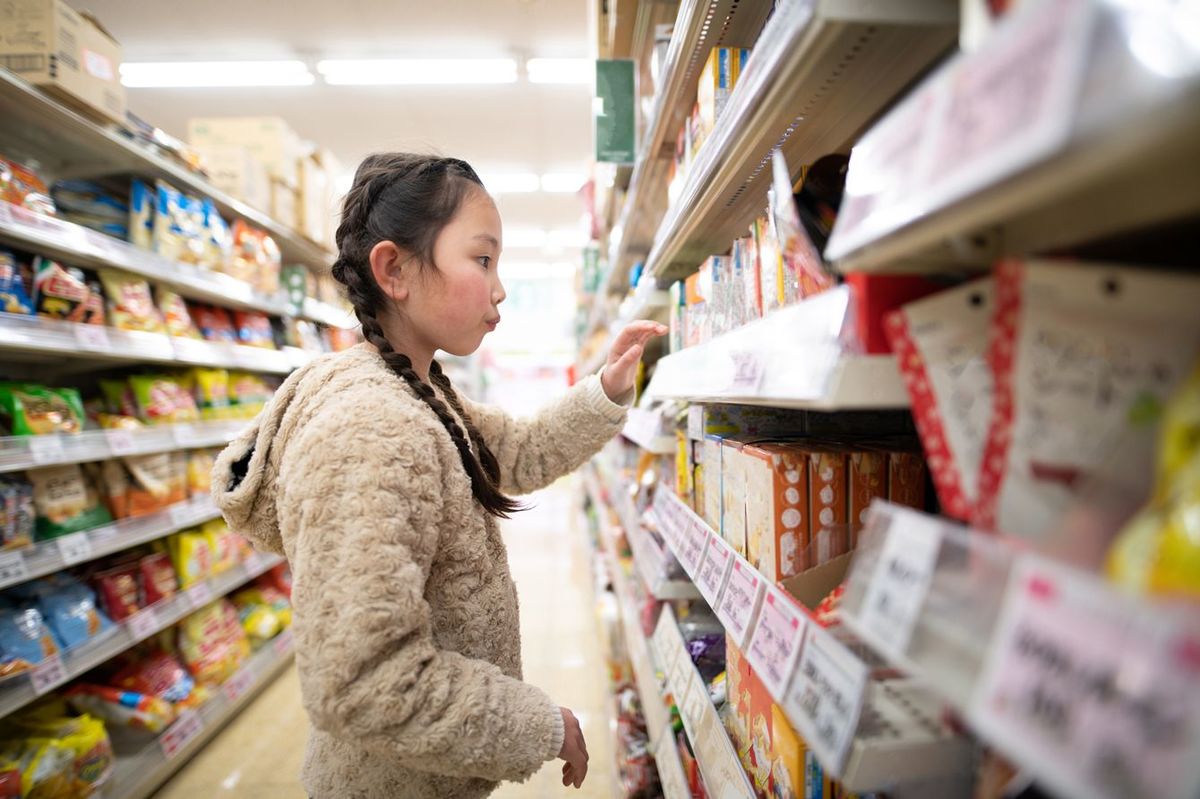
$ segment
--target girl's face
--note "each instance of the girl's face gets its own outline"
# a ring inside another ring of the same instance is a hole
[[[464,199],[458,212],[441,232],[434,244],[434,259],[437,269],[425,267],[410,285],[410,294],[403,307],[409,328],[430,348],[459,356],[469,355],[479,347],[485,335],[495,329],[500,320],[498,306],[506,297],[497,269],[502,247],[502,229],[500,215],[491,197],[481,189],[472,189]]]

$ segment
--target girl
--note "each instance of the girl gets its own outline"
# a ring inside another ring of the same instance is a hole
[[[291,375],[253,426],[222,453],[214,470],[213,494],[228,523],[261,549],[285,554],[293,572],[297,662],[303,698],[312,726],[302,779],[312,798],[469,799],[486,796],[503,780],[524,781],[547,760],[563,758],[563,785],[581,786],[587,771],[587,750],[576,717],[522,680],[517,599],[496,521],[519,509],[511,494],[532,492],[579,466],[621,429],[644,343],[666,329],[651,322],[632,323],[617,338],[600,377],[588,377],[532,421],[518,421],[459,397],[433,357],[436,350],[469,355],[501,320],[497,307],[506,298],[497,270],[502,243],[501,218],[475,172],[461,160],[388,153],[367,158],[358,169],[335,236],[339,250],[332,276],[345,286],[367,342],[341,354],[322,357]]]

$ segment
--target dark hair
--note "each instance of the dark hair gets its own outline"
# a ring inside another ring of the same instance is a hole
[[[436,267],[433,256],[435,240],[457,212],[470,191],[483,186],[479,177],[467,163],[457,159],[402,153],[371,154],[358,166],[351,189],[344,200],[341,220],[336,232],[338,254],[331,275],[345,287],[366,339],[378,349],[386,364],[432,409],[451,436],[471,483],[473,495],[488,513],[503,518],[522,507],[500,491],[500,465],[463,408],[450,381],[435,360],[430,366],[430,376],[463,422],[462,427],[430,386],[419,378],[408,356],[395,350],[387,338],[377,316],[386,298],[373,276],[369,261],[371,249],[381,241],[391,241],[417,261],[420,267]]]

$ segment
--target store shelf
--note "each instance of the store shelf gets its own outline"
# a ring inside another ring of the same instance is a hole
[[[91,122],[43,94],[13,73],[0,70],[0,104],[5,108],[5,128],[0,133],[0,141],[7,149],[27,153],[58,177],[91,179],[107,175],[133,174],[150,180],[163,179],[182,191],[211,198],[224,216],[242,219],[268,232],[278,243],[285,263],[302,263],[314,270],[327,271],[334,257],[322,247],[267,215],[219,191],[202,177],[142,146],[121,134]]]
[[[311,298],[306,298],[303,311],[303,316],[308,319],[332,327],[347,329],[353,329],[360,326],[352,310],[340,308]]]
[[[990,264],[1000,255],[1056,250],[1200,213],[1200,182],[1180,172],[1181,165],[1200,163],[1200,44],[1188,37],[1190,12],[1179,5],[1090,1],[1030,4],[1005,22],[976,52],[960,56],[936,73],[867,134],[853,153],[844,202],[825,255],[843,271],[945,271],[949,265]]]
[[[669,726],[659,734],[657,747],[653,752],[664,799],[692,799],[687,777],[684,771],[673,728]]]
[[[0,553],[0,589],[15,585],[161,538],[216,518],[221,515],[210,497],[204,497],[175,504],[163,511],[120,521],[36,544],[28,549]]]
[[[841,608],[845,624],[884,657],[935,690],[988,741],[1055,793],[1068,797],[1162,796],[1181,799],[1200,795],[1200,619],[1191,608],[1132,597],[1077,569],[1041,558],[992,535],[974,532],[950,521],[885,503],[876,503],[862,535]]]
[[[902,91],[954,45],[958,33],[956,4],[932,0],[894,0],[885,4],[868,0],[813,0],[779,4],[758,40],[723,113],[689,171],[678,201],[667,211],[646,262],[648,271],[662,284],[688,276],[709,256],[727,251],[732,240],[745,235],[752,221],[763,212],[771,180],[770,155],[780,147],[795,178],[803,167],[828,154],[845,150]]]
[[[158,426],[139,430],[118,430],[88,431],[75,435],[57,434],[0,438],[0,473],[63,464],[87,462],[185,449],[204,448],[226,444],[246,429],[248,422],[244,420],[229,420]]]
[[[843,286],[773,313],[705,343],[660,358],[645,393],[647,397],[703,402],[708,401],[827,411],[846,410],[899,409],[908,407],[910,402],[894,356],[847,354],[838,337],[848,308],[849,294]]]
[[[622,431],[623,436],[643,449],[654,454],[673,454],[676,449],[676,441],[673,435],[665,434],[662,427],[663,419],[660,412],[639,408],[629,408],[627,421]]]
[[[147,799],[220,731],[223,727],[243,710],[293,662],[296,642],[288,629],[250,657],[198,711],[179,720],[150,743],[139,750],[128,751],[118,744],[113,776],[99,794],[106,799]]]
[[[661,82],[639,151],[624,208],[610,238],[609,272],[605,282],[609,293],[621,293],[627,288],[629,269],[650,251],[658,222],[666,208],[668,172],[674,157],[676,137],[695,102],[697,81],[712,48],[722,46],[750,47],[754,45],[771,9],[771,3],[734,0],[685,0],[681,3],[662,72]]]
[[[0,718],[12,713],[43,695],[79,677],[153,635],[172,626],[185,617],[254,579],[284,561],[281,557],[256,554],[252,558],[219,575],[192,586],[172,597],[143,610],[99,636],[78,647],[44,661],[30,673],[16,676],[0,683]]]

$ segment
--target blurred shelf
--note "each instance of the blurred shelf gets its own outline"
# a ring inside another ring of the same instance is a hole
[[[687,777],[684,771],[673,729],[669,726],[659,734],[657,748],[653,751],[664,799],[692,799]]]
[[[199,525],[221,515],[210,497],[203,497],[175,504],[162,511],[116,522],[36,544],[26,549],[0,553],[0,589],[18,584],[145,543],[163,538],[181,530]]]
[[[644,393],[648,397],[703,402],[721,402],[826,411],[906,408],[911,404],[895,358],[890,355],[848,355],[838,339],[850,294],[842,287],[774,312],[701,345],[689,347],[661,358]]]
[[[114,430],[88,431],[75,435],[57,434],[0,438],[0,473],[55,465],[105,460],[117,457],[142,455],[177,450],[203,448],[227,444],[248,427],[249,420],[229,420],[158,426],[137,430]]]
[[[147,799],[211,740],[223,727],[243,710],[292,663],[295,653],[294,638],[290,628],[262,647],[197,710],[183,716],[159,736],[139,750],[127,752],[119,745],[112,777],[99,793],[106,799]]]
[[[646,261],[648,271],[662,284],[688,276],[710,255],[726,252],[734,239],[744,235],[755,218],[763,213],[772,175],[769,156],[780,147],[795,178],[803,167],[830,153],[843,152],[883,110],[957,41],[957,4],[934,0],[812,0],[779,4],[761,34],[721,117],[690,168],[678,201],[667,211]]]
[[[1126,594],[1089,573],[1027,553],[1028,549],[940,518],[881,502],[874,505],[849,577],[842,605],[843,622],[880,654],[936,691],[988,741],[1057,795],[1106,799],[1133,796],[1182,798],[1200,796],[1200,618],[1191,605],[1155,602]]]
[[[988,265],[1002,255],[1056,250],[1200,214],[1200,180],[1182,165],[1200,163],[1200,43],[1189,35],[1192,11],[1181,6],[1085,0],[1077,3],[1032,3],[1006,20],[978,51],[959,56],[937,72],[863,137],[852,158],[845,198],[825,255],[842,271],[907,272],[945,271],[966,264]]]
[[[328,271],[334,256],[320,246],[267,215],[219,191],[201,176],[136,143],[123,135],[89,121],[45,95],[11,72],[0,70],[0,103],[5,109],[5,128],[0,134],[0,143],[34,157],[59,177],[91,179],[109,175],[130,174],[152,180],[162,179],[184,192],[210,198],[225,217],[243,219],[267,232],[275,239],[286,263],[301,263],[316,271]]]
[[[31,672],[15,676],[0,683],[0,718],[9,715],[43,695],[79,677],[153,635],[176,624],[185,617],[247,583],[284,561],[282,557],[256,554],[252,558],[218,575],[196,584],[157,604],[143,610],[82,645],[45,660]]]
[[[303,316],[308,319],[332,327],[351,329],[358,327],[358,322],[352,310],[340,308],[311,298],[305,298]]]
[[[663,419],[659,412],[639,408],[629,408],[626,426],[622,430],[623,436],[643,449],[654,454],[668,455],[676,452],[676,440],[674,435],[664,434],[662,426]]]

